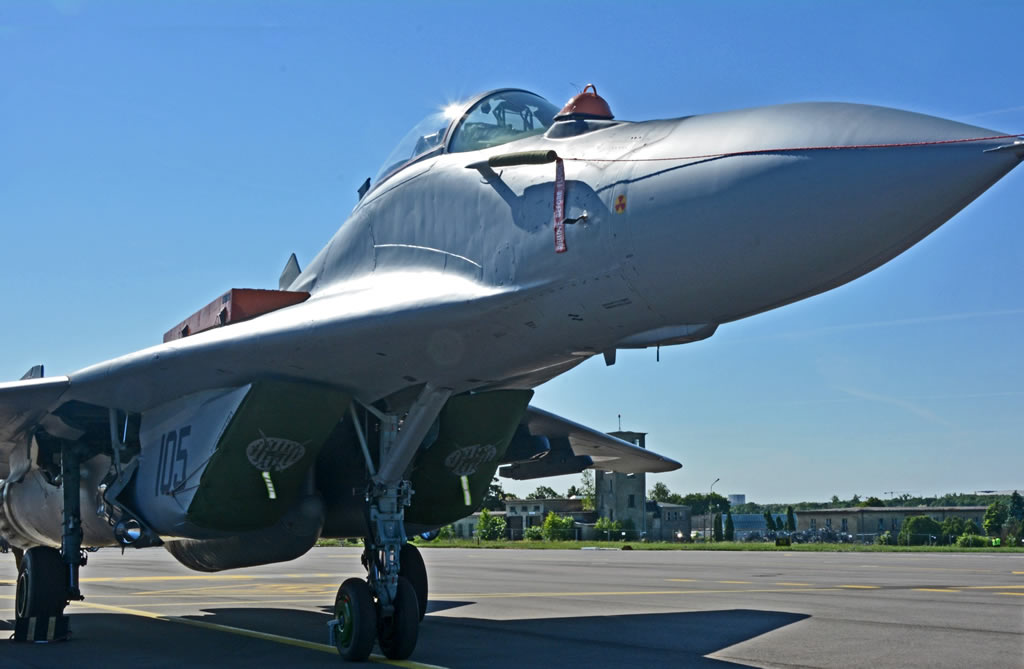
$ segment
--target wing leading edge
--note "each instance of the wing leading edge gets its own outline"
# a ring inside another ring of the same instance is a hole
[[[31,378],[19,381],[0,383],[0,480],[8,475],[10,454],[17,445],[25,443],[32,428],[41,422],[58,403],[61,397],[70,385],[70,379],[66,376],[45,378]]]
[[[530,405],[523,421],[532,435],[544,436],[550,439],[567,438],[575,456],[588,456],[594,461],[591,468],[624,473],[659,473],[671,471],[681,468],[681,463],[600,431],[593,429]]]

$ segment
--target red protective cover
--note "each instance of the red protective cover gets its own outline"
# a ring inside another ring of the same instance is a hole
[[[247,320],[282,308],[303,302],[311,296],[308,292],[252,289],[231,289],[186,319],[164,334],[163,339],[164,343],[218,327]]]

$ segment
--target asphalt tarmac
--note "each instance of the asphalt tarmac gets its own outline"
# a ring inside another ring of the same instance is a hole
[[[428,549],[423,551],[430,578],[431,598],[415,654],[404,666],[485,667],[761,666],[766,667],[1024,667],[1024,554],[824,553],[575,550],[571,551]],[[86,666],[94,664],[142,667],[254,667],[337,666],[342,661],[327,643],[327,623],[335,591],[344,577],[364,575],[355,548],[319,548],[290,563],[212,574],[189,572],[161,549],[121,552],[108,548],[92,555],[82,577],[86,601],[69,606],[74,636],[70,642],[38,645],[0,641],[0,667]],[[0,556],[0,630],[12,629],[15,568],[12,556]]]

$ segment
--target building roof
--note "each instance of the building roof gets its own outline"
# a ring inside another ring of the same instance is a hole
[[[872,512],[900,512],[904,513],[915,512],[925,513],[932,512],[953,512],[957,511],[968,512],[984,512],[989,507],[983,506],[921,506],[905,507],[887,506],[885,507],[851,507],[824,509],[808,509],[796,511],[797,514],[830,513],[849,513]]]

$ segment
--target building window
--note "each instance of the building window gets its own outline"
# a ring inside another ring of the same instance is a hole
[[[535,511],[540,512],[540,507],[538,506],[534,506],[533,509]]]
[[[832,527],[831,518],[827,518],[826,521],[826,526],[829,530]]]
[[[897,528],[897,520],[894,516],[891,521],[891,527],[894,532]]]
[[[634,494],[630,494],[629,496],[628,494],[628,507],[631,508],[635,508],[635,496]]]
[[[848,519],[844,517],[841,521],[841,531],[844,533],[848,532]]]
[[[810,529],[812,530],[816,530],[816,518],[811,518],[810,521]]]
[[[879,533],[883,532],[884,530],[884,519],[880,518],[878,520],[878,524],[877,529]]]

